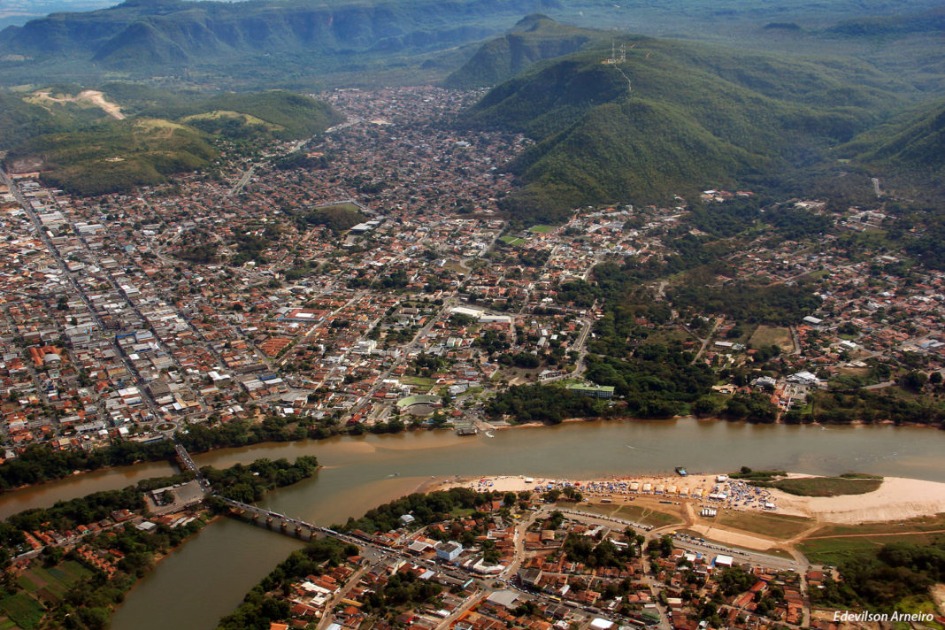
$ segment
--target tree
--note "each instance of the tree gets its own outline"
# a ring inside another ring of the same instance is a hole
[[[898,383],[903,387],[916,392],[921,391],[929,380],[929,376],[925,373],[916,370],[912,370],[901,377]]]

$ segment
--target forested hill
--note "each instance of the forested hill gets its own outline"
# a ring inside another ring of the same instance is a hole
[[[505,201],[508,210],[536,221],[559,220],[568,209],[579,205],[612,202],[650,203],[672,201],[672,194],[689,195],[700,189],[733,186],[742,181],[816,160],[828,148],[850,140],[855,134],[876,123],[882,113],[898,102],[889,87],[889,80],[864,63],[836,60],[820,63],[738,52],[718,47],[665,40],[635,38],[616,42],[625,46],[625,59],[610,64],[611,46],[544,63],[492,90],[464,116],[463,124],[480,127],[496,127],[526,134],[537,142],[513,167],[525,186]]]
[[[577,52],[592,42],[610,42],[612,35],[608,33],[561,24],[546,16],[537,14],[525,17],[506,35],[488,42],[478,49],[475,55],[460,68],[449,76],[444,82],[447,87],[466,89],[496,85],[515,76],[537,62]]]
[[[845,147],[846,151],[861,161],[910,180],[919,185],[933,185],[941,190],[945,182],[945,101],[939,101],[921,108],[919,112],[865,133]]]
[[[343,2],[336,0],[316,3],[299,0],[261,0],[253,2],[192,2],[181,0],[129,0],[113,8],[85,13],[61,13],[34,20],[21,27],[9,27],[0,34],[0,52],[37,61],[52,61],[124,71],[137,75],[178,72],[184,66],[264,69],[279,60],[300,71],[317,58],[368,51],[432,50],[479,40],[503,29],[520,16],[555,4],[555,0],[402,0],[395,2]]]
[[[41,170],[44,181],[75,194],[90,195],[130,190],[134,186],[162,183],[170,174],[203,169],[218,155],[216,140],[250,143],[307,138],[343,120],[343,116],[324,102],[305,96],[283,91],[220,95],[213,97],[175,95],[133,85],[110,84],[101,98],[110,100],[129,117],[122,120],[107,117],[102,110],[77,102],[76,97],[66,92],[51,89],[22,94],[0,92],[0,119],[11,124],[0,129],[0,149],[8,150],[3,165],[14,172]]]

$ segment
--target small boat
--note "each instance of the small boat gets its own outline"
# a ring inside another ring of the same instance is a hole
[[[495,434],[494,433],[490,431],[486,431],[485,433],[486,437],[490,438],[494,438],[495,436]]]
[[[687,470],[683,467],[675,467],[675,472],[680,476],[684,477],[688,475],[688,474]]]

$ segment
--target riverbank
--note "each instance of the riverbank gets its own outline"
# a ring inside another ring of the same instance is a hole
[[[883,426],[831,429],[696,421],[668,421],[570,423],[537,431],[497,431],[494,438],[457,436],[450,431],[391,434],[261,445],[217,451],[193,457],[198,465],[222,468],[259,459],[295,458],[301,455],[317,455],[322,468],[314,479],[269,494],[260,506],[313,523],[331,526],[427,486],[461,477],[478,480],[482,475],[531,475],[536,479],[606,479],[615,475],[673,477],[672,466],[683,465],[692,473],[724,473],[745,465],[756,470],[775,468],[831,477],[856,470],[894,477],[913,477],[945,482],[945,433]],[[113,630],[164,630],[169,627],[214,628],[220,618],[236,609],[245,594],[301,543],[296,539],[227,518],[214,523],[164,561],[137,586],[112,620]],[[663,505],[654,497],[621,504],[615,500],[607,514],[626,507],[614,516],[631,521],[645,520],[657,528],[670,519],[645,519],[644,509],[680,513],[699,504]],[[767,519],[778,513],[732,511],[732,515],[756,518],[754,530],[771,533]],[[102,482],[86,483],[79,477],[69,479],[88,494]],[[703,519],[720,530],[720,519]],[[791,532],[804,528],[803,524],[792,526]]]
[[[945,513],[945,483],[898,477],[885,477],[877,490],[864,494],[829,497],[808,497],[792,495],[776,489],[754,489],[736,480],[728,480],[717,475],[661,476],[647,475],[619,476],[590,479],[546,479],[507,475],[483,477],[458,477],[421,484],[417,491],[426,492],[461,487],[482,491],[515,492],[573,488],[592,501],[626,503],[641,497],[657,498],[665,501],[697,503],[711,508],[744,511],[760,511],[811,518],[819,522],[850,524],[872,522],[895,522],[923,516]],[[814,477],[793,473],[791,477]]]
[[[886,477],[878,489],[865,494],[830,497],[807,497],[793,495],[774,489],[771,494],[778,500],[779,512],[811,517],[824,522],[851,524],[871,522],[894,522],[924,516],[945,513],[945,483],[898,477]]]
[[[675,416],[671,418],[648,419],[631,416],[613,416],[578,418],[568,418],[559,423],[549,424],[538,422],[490,425],[490,431],[506,431],[514,429],[550,429],[563,425],[592,424],[632,424],[655,423],[668,425],[691,421],[704,425],[719,424],[730,426],[755,426],[816,427],[824,431],[849,427],[892,426],[890,421],[867,423],[859,421],[836,425],[816,423],[797,425],[778,422],[767,425],[728,420],[720,417]],[[4,497],[32,490],[38,490],[80,477],[117,474],[145,466],[159,467],[164,466],[173,472],[176,463],[172,453],[162,453],[151,457],[137,458],[132,463],[108,464],[82,469],[74,469],[67,474],[49,477],[37,483],[15,485],[0,490],[0,504]],[[340,432],[322,437],[311,437],[300,440],[284,439],[265,439],[229,444],[218,444],[209,449],[192,451],[192,455],[198,457],[228,450],[244,448],[260,448],[301,443],[326,443],[330,441],[350,440],[352,444],[370,433],[356,434]],[[423,428],[408,428],[403,432],[386,435],[406,435],[425,434],[432,431],[443,434],[453,434],[453,428],[434,430]],[[929,424],[900,424],[896,428],[940,428]],[[417,445],[404,445],[399,448],[417,448]],[[13,466],[19,465],[17,459],[9,460]],[[1,506],[0,517],[4,516]],[[50,456],[54,455],[55,451],[50,451]]]

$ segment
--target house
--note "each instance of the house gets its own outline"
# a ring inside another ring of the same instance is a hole
[[[437,559],[449,562],[453,561],[461,555],[463,548],[460,544],[452,541],[446,541],[438,544],[435,546]]]

